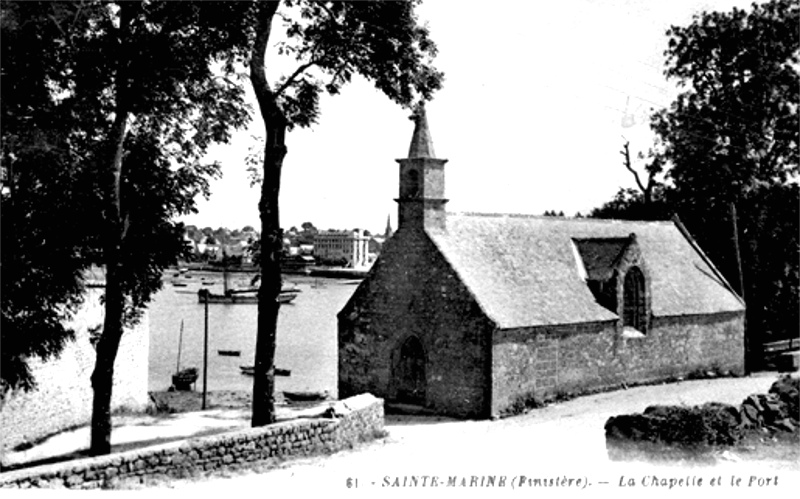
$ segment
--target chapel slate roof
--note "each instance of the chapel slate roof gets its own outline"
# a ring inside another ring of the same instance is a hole
[[[489,317],[502,329],[615,320],[619,316],[598,304],[581,274],[578,251],[573,239],[627,239],[634,232],[651,277],[651,309],[654,316],[675,316],[740,311],[744,310],[743,303],[719,274],[673,222],[650,222],[505,215],[467,214],[447,213],[447,231],[431,231],[429,235]]]

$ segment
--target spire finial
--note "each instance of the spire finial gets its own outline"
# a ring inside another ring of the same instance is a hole
[[[415,108],[409,119],[415,121],[415,127],[410,145],[408,158],[435,158],[435,155],[428,125],[424,102],[420,102]]]

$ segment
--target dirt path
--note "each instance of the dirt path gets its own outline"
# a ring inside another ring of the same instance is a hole
[[[750,393],[767,392],[776,375],[764,373],[752,377],[696,381],[636,388],[583,397],[535,410],[525,415],[494,421],[460,421],[441,418],[387,416],[388,438],[331,456],[295,460],[263,473],[235,472],[228,477],[165,482],[161,486],[205,493],[243,494],[255,490],[339,493],[366,492],[388,491],[383,485],[408,482],[410,475],[435,477],[445,481],[454,476],[468,485],[474,474],[480,484],[481,477],[506,477],[505,488],[510,491],[510,482],[522,476],[540,478],[566,477],[584,480],[593,487],[614,487],[607,492],[620,491],[618,480],[630,477],[640,480],[649,475],[702,478],[708,482],[717,475],[740,476],[746,481],[752,476],[779,476],[781,488],[787,484],[800,485],[800,465],[796,463],[731,461],[714,467],[693,467],[683,464],[622,463],[609,461],[606,453],[603,426],[608,417],[623,413],[640,412],[652,404],[697,404],[712,401],[738,404]]]

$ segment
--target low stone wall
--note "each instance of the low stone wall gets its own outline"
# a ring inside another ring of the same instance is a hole
[[[185,477],[206,471],[235,468],[256,464],[272,464],[293,456],[305,456],[332,452],[351,447],[358,442],[374,439],[383,433],[384,423],[383,401],[367,393],[339,402],[325,412],[326,417],[293,420],[263,427],[244,430],[92,458],[83,459],[9,472],[0,474],[0,488],[29,488],[33,487],[90,489],[95,488],[112,488],[124,481],[135,480],[146,482],[149,478],[166,477]]]

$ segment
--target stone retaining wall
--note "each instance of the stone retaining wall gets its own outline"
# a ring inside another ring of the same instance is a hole
[[[124,481],[134,480],[143,482],[155,477],[185,477],[206,471],[235,468],[256,464],[271,464],[293,456],[305,456],[333,452],[349,447],[358,442],[374,439],[383,433],[384,423],[383,401],[367,393],[339,402],[326,412],[326,417],[293,420],[263,427],[246,429],[223,434],[92,458],[83,459],[9,472],[0,474],[0,488],[60,487],[87,489],[113,487]]]

